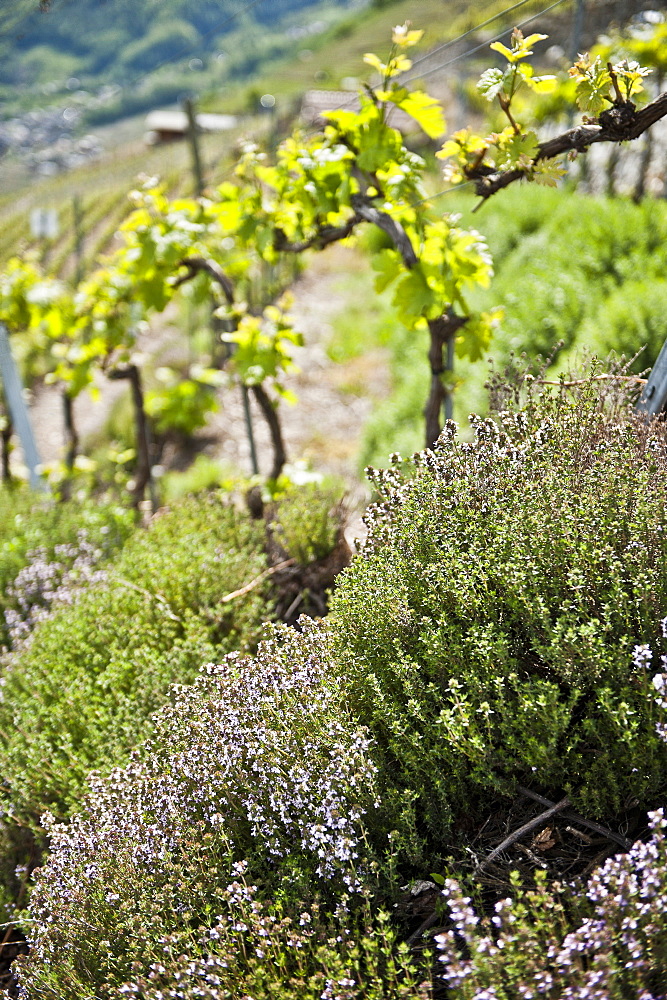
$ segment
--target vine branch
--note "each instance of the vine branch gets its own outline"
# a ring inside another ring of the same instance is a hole
[[[388,214],[379,210],[372,205],[369,200],[358,196],[353,196],[352,203],[358,216],[362,219],[375,225],[387,234],[400,254],[406,267],[410,269],[417,264],[417,257],[410,238],[402,225]]]
[[[274,239],[274,249],[279,252],[300,253],[308,249],[320,250],[333,243],[349,237],[357,225],[364,221],[374,224],[388,234],[401,256],[406,267],[410,269],[417,264],[417,256],[411,241],[403,226],[388,214],[376,208],[370,199],[362,195],[353,195],[351,202],[354,213],[342,226],[326,225],[318,228],[314,234],[305,240],[297,242],[289,242],[281,229],[276,229]]]
[[[337,242],[350,236],[357,224],[362,221],[360,216],[355,213],[348,221],[339,227],[327,225],[321,227],[308,239],[298,242],[290,242],[281,228],[275,229],[274,240],[274,249],[279,252],[292,253],[297,254],[309,249],[321,250],[332,243]]]
[[[658,121],[667,116],[667,91],[638,112],[631,101],[616,102],[612,108],[601,113],[597,120],[584,123],[540,144],[532,161],[533,165],[542,160],[551,159],[568,152],[585,152],[593,143],[630,141],[639,137]],[[484,201],[498,191],[523,178],[530,172],[530,168],[516,168],[504,171],[495,171],[482,167],[467,169],[466,176],[475,182],[475,191]]]
[[[195,277],[198,273],[205,272],[221,287],[226,300],[231,307],[234,303],[234,289],[230,280],[215,261],[211,258],[189,257],[180,260],[177,266],[187,268],[187,273],[178,277],[175,281],[173,287],[177,288]]]
[[[273,464],[269,478],[274,479],[278,478],[286,461],[286,452],[279,419],[276,408],[262,385],[257,384],[247,387],[253,393],[268,426],[273,450]],[[177,266],[187,268],[187,273],[178,277],[174,283],[174,287],[179,287],[199,273],[203,272],[208,274],[221,288],[229,306],[233,306],[235,301],[233,284],[217,263],[212,258],[194,257],[188,257],[182,259]]]

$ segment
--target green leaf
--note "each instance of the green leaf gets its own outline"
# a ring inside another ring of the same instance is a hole
[[[512,134],[499,145],[499,165],[503,167],[527,167],[531,164],[539,146],[537,134],[531,131],[526,133]]]
[[[552,187],[556,187],[559,179],[567,173],[566,168],[559,162],[552,160],[539,160],[533,167],[530,175],[530,179],[541,185]]]
[[[424,33],[424,30],[409,30],[410,23],[406,22],[405,24],[396,26],[393,30],[392,35],[392,40],[393,44],[402,47],[410,47],[416,45],[421,39]]]
[[[435,294],[429,286],[421,268],[417,265],[410,270],[400,281],[396,288],[392,301],[398,312],[399,318],[406,326],[413,327],[419,319],[426,317],[435,303]]]
[[[456,340],[456,352],[458,357],[468,359],[472,362],[480,360],[489,346],[493,333],[499,324],[504,311],[499,307],[488,312],[481,312],[478,316],[472,317],[465,324]]]
[[[364,62],[369,65],[382,75],[384,75],[387,67],[381,61],[377,55],[373,53],[365,53],[363,59]]]
[[[388,287],[402,271],[402,267],[397,251],[386,248],[379,251],[372,260],[372,266],[374,270],[378,272],[375,281],[375,289],[379,294]]]
[[[536,93],[541,94],[552,93],[557,89],[558,81],[556,77],[551,75],[544,75],[546,76],[531,77],[525,81],[530,88],[532,90]]]
[[[490,45],[490,48],[504,56],[509,62],[513,63],[515,60],[515,54],[503,44],[497,41]]]
[[[481,76],[477,84],[477,89],[488,101],[492,101],[503,89],[504,81],[504,74],[500,69],[494,68],[489,68]]]
[[[441,106],[436,99],[421,91],[410,92],[406,97],[400,96],[406,91],[397,91],[395,96],[391,95],[389,99],[416,121],[427,135],[431,138],[439,138],[446,130],[446,124]]]
[[[383,123],[379,118],[362,129],[359,138],[359,153],[357,159],[357,164],[360,169],[372,173],[387,166],[397,159],[402,148],[402,139],[399,132]]]

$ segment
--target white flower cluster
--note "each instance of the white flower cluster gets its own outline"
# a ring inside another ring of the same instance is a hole
[[[102,582],[106,577],[105,571],[97,568],[104,555],[103,550],[91,542],[85,530],[79,530],[76,544],[61,544],[55,546],[52,558],[43,545],[27,554],[28,562],[18,573],[13,582],[8,586],[6,596],[15,606],[6,608],[4,615],[12,646],[15,650],[24,643],[38,623],[49,617],[53,606],[73,603],[76,595],[83,586],[93,586]]]
[[[115,770],[108,778],[94,777],[86,811],[65,826],[45,817],[53,852],[38,877],[31,910],[34,925],[32,963],[56,961],[80,939],[89,939],[96,916],[92,900],[105,900],[101,914],[118,906],[118,896],[142,895],[142,880],[161,882],[161,874],[193,831],[208,833],[229,846],[232,857],[261,856],[270,864],[296,854],[322,879],[339,876],[350,891],[361,888],[355,865],[363,836],[362,815],[377,805],[376,768],[368,756],[369,736],[349,723],[338,693],[330,680],[325,627],[304,621],[304,633],[281,628],[262,644],[254,660],[233,653],[220,665],[208,665],[196,685],[175,689],[173,704],[158,714],[154,738],[135,754],[127,767]]]

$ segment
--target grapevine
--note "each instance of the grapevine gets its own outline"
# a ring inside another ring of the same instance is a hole
[[[212,300],[229,347],[228,373],[254,392],[271,429],[274,451],[272,478],[278,475],[285,457],[276,407],[285,393],[283,376],[292,366],[292,349],[302,338],[291,326],[286,304],[256,306],[253,290],[265,268],[351,238],[365,225],[380,228],[388,240],[371,258],[378,292],[391,286],[397,317],[417,336],[427,336],[431,385],[425,407],[427,446],[437,440],[444,418],[451,414],[453,353],[477,361],[487,349],[501,310],[475,313],[469,305],[470,293],[490,285],[492,261],[480,233],[460,227],[455,216],[437,215],[424,187],[425,161],[409,148],[391,120],[396,108],[409,115],[432,141],[444,138],[446,127],[440,104],[423,90],[410,90],[400,81],[411,65],[408,53],[423,35],[406,24],[395,28],[387,61],[369,53],[364,58],[377,77],[359,93],[359,110],[333,110],[325,114],[325,128],[315,136],[296,131],[279,146],[273,163],[255,143],[244,146],[233,178],[200,198],[169,198],[157,179],[148,177],[130,196],[134,208],[120,228],[120,247],[74,289],[42,274],[33,262],[12,260],[0,280],[0,317],[20,343],[22,357],[48,357],[49,378],[63,382],[70,399],[91,386],[96,370],[116,375],[133,370],[137,333],[187,287],[196,300]],[[481,74],[479,92],[499,106],[507,125],[485,138],[464,129],[446,140],[437,155],[447,161],[445,174],[451,182],[472,181],[483,199],[518,179],[554,185],[564,169],[558,157],[600,141],[618,141],[639,134],[667,112],[667,94],[640,111],[647,69],[628,58],[606,63],[598,56],[581,56],[570,71],[578,103],[587,116],[582,124],[554,140],[540,142],[535,130],[524,125],[517,110],[517,94],[550,92],[558,85],[554,77],[537,75],[529,59],[541,33],[525,37],[515,29],[508,47],[496,42],[491,46],[506,62]],[[193,430],[204,421],[220,378],[214,351],[182,385],[168,373],[147,401],[154,421]],[[209,394],[195,404],[195,393]]]

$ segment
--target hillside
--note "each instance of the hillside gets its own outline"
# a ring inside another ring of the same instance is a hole
[[[327,0],[278,0],[269,4],[261,0],[238,5],[229,0],[162,0],[138,4],[128,0],[53,0],[45,10],[30,0],[15,0],[0,13],[0,106],[7,117],[21,110],[61,103],[63,98],[75,104],[88,125],[175,100],[184,93],[206,89],[228,76],[246,76],[267,58],[284,54],[301,34],[320,33],[356,5],[347,0],[335,4]]]

